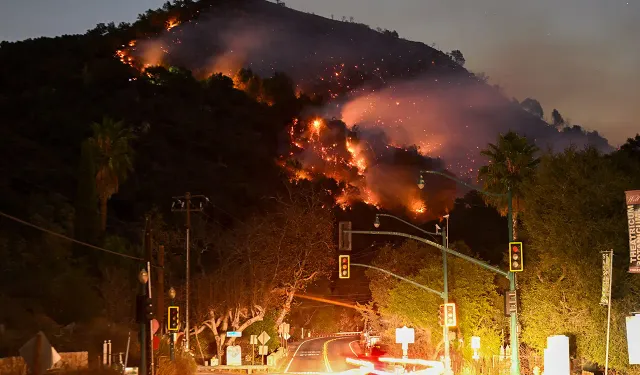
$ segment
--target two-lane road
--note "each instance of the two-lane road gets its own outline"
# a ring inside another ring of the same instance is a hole
[[[346,337],[330,337],[310,339],[303,342],[296,349],[285,370],[285,373],[292,374],[299,374],[341,372],[354,367],[346,363],[346,357],[356,357],[358,349],[357,342],[357,337],[353,336]]]

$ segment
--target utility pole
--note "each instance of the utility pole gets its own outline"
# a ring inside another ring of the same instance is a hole
[[[189,352],[189,345],[190,337],[189,332],[190,328],[189,323],[189,312],[190,280],[190,240],[191,218],[191,211],[196,211],[200,212],[203,211],[203,205],[202,201],[197,207],[192,207],[191,202],[194,199],[203,199],[208,202],[208,198],[202,195],[192,195],[189,191],[183,196],[173,197],[174,201],[172,205],[172,211],[177,212],[186,212],[186,267],[185,314],[185,351]]]
[[[139,370],[141,375],[148,375],[148,348],[147,325],[148,325],[143,316],[144,312],[143,304],[147,295],[147,288],[146,283],[149,282],[148,277],[145,266],[139,275],[139,280],[141,284],[141,292],[137,304],[139,329],[140,351],[140,366]],[[145,228],[143,240],[143,244],[145,263],[148,260],[150,240],[150,229],[149,218],[147,215],[145,222]]]
[[[158,248],[158,271],[157,275],[158,285],[156,296],[157,300],[157,318],[159,322],[160,331],[161,335],[165,330],[165,313],[164,300],[165,296],[164,287],[164,245],[160,245]]]

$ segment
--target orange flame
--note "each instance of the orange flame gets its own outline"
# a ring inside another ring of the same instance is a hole
[[[167,31],[168,31],[175,27],[179,25],[181,23],[176,19],[174,18],[170,18],[170,19],[166,21],[165,26]]]
[[[413,199],[411,202],[409,208],[410,206],[411,211],[412,211],[417,214],[421,214],[426,212],[426,206],[424,202],[422,200],[418,199]]]

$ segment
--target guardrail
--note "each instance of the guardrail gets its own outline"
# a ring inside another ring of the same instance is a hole
[[[341,336],[353,336],[362,334],[362,332],[357,332],[353,331],[355,332],[339,332],[334,335]]]
[[[268,372],[269,366],[265,365],[245,365],[237,366],[220,365],[216,366],[198,366],[197,371],[199,373],[217,373],[218,370],[238,370],[247,371],[247,374],[251,374],[255,371]]]

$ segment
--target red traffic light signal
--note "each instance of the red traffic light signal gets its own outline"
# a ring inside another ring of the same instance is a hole
[[[178,331],[179,329],[179,307],[177,306],[169,306],[168,309],[168,331]]]
[[[339,258],[339,278],[342,279],[346,279],[350,278],[350,256],[348,255],[340,255]]]
[[[455,303],[447,303],[444,305],[445,309],[445,325],[448,327],[455,327],[457,323],[456,318],[456,307]]]
[[[523,272],[523,246],[522,242],[509,242],[509,266],[511,272]]]

